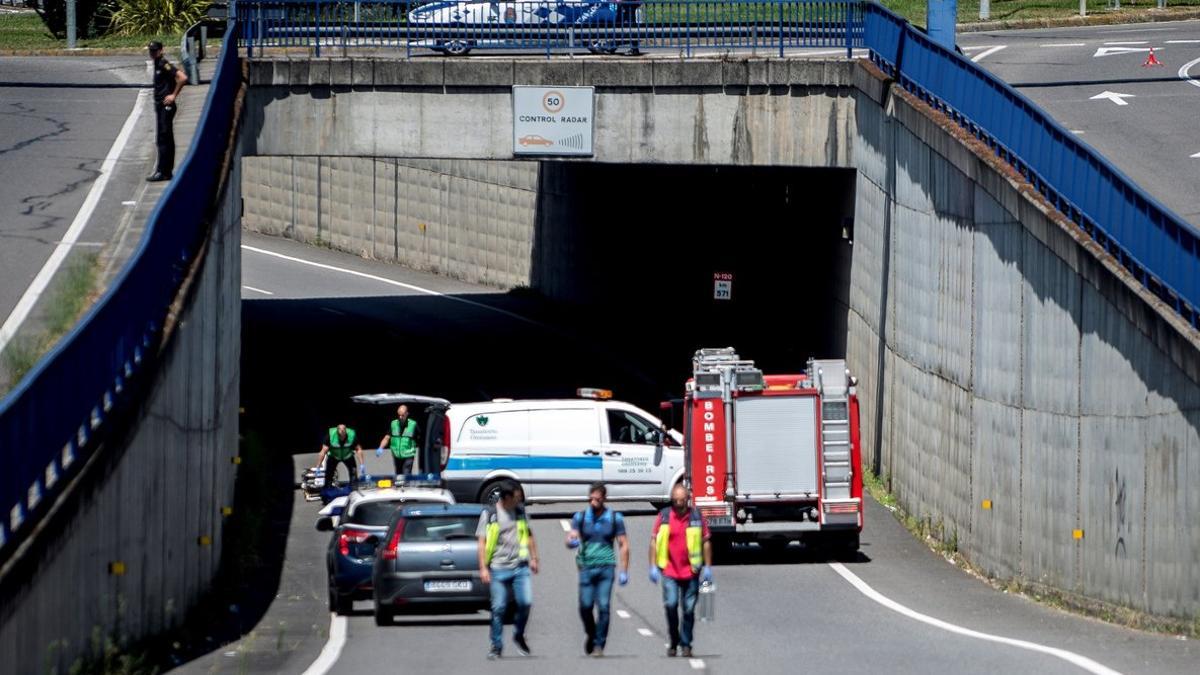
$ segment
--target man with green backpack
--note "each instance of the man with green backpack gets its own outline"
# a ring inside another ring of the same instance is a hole
[[[393,459],[395,475],[406,475],[412,472],[413,465],[417,450],[416,443],[417,425],[415,421],[410,418],[407,405],[400,405],[397,410],[396,418],[391,421],[389,432],[382,438],[376,451],[376,457],[381,456],[385,447],[390,448]]]
[[[324,466],[324,476],[323,487],[328,487],[334,476],[339,463],[344,464],[347,468],[349,475],[349,482],[354,483],[359,477],[358,473],[359,467],[365,467],[362,454],[362,447],[357,441],[355,430],[343,424],[328,429],[327,436],[323,442],[316,466]]]

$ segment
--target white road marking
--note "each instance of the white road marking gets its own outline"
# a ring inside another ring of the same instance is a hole
[[[692,669],[701,670],[705,669],[706,665],[703,659],[692,658],[688,661]]]
[[[498,313],[535,326],[543,326],[540,323],[515,313],[453,295],[449,295],[436,291],[418,286],[363,272],[315,262],[243,244],[241,249],[281,259],[300,264],[354,276],[438,297]]]
[[[629,619],[632,615],[627,611],[618,609],[616,612],[619,618],[625,619]]]
[[[1112,41],[1110,42],[1105,42],[1102,44],[1109,45],[1136,45],[1147,44],[1149,41]]]
[[[1200,87],[1200,82],[1190,76],[1189,72],[1191,68],[1200,63],[1200,57],[1181,66],[1177,74],[1182,79],[1193,86]]]
[[[1197,153],[1192,155],[1191,154],[1190,158],[1200,158],[1200,152]]]
[[[567,520],[560,520],[560,525],[565,533],[571,531],[571,523]]]
[[[1118,54],[1149,52],[1151,48],[1117,47],[1101,47],[1093,54],[1093,58],[1103,57]]]
[[[1070,132],[1077,135],[1081,135],[1085,134],[1085,130],[1070,130]]]
[[[990,48],[970,58],[972,62],[978,62],[990,55],[1006,48],[1006,45],[999,45]]]
[[[1196,44],[1200,43],[1200,40],[1168,40],[1164,42],[1167,44]]]
[[[1105,91],[1100,94],[1090,97],[1090,100],[1099,100],[1108,99],[1120,106],[1125,106],[1129,104],[1123,98],[1137,97],[1135,95],[1118,93],[1109,91]]]
[[[1039,45],[1042,47],[1048,47],[1052,48],[1059,47],[1073,47],[1086,46],[1086,43],[1082,42],[1076,43],[1052,43]]]
[[[274,293],[269,291],[245,285],[241,286],[247,290],[258,293],[266,295],[274,295]]]
[[[132,206],[137,204],[136,200],[129,200],[127,201],[122,201],[122,205],[125,206]]]
[[[304,671],[303,675],[323,675],[331,669],[338,659],[346,641],[347,629],[347,617],[332,614],[329,638],[315,661]]]
[[[648,637],[653,636],[653,632],[646,628],[638,628],[638,633],[644,636]]]
[[[131,111],[100,167],[99,172],[79,210],[65,234],[3,324],[0,328],[0,351],[9,343],[50,282],[90,219],[106,186],[118,159],[122,153],[135,127],[149,90],[142,90],[138,94]]]
[[[1072,652],[1035,643],[981,632],[959,626],[915,611],[890,599],[875,590],[841,563],[831,561],[830,567],[865,596],[891,610],[912,619],[949,632],[986,641],[1003,644],[1056,657],[1096,675],[1120,675],[1120,673],[1088,658]]]

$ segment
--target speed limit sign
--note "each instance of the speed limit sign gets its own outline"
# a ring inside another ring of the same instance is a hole
[[[578,155],[589,156],[593,155],[594,103],[594,87],[548,87],[514,86],[512,90],[513,104],[513,155]]]

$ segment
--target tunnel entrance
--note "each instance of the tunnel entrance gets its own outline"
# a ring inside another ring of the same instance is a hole
[[[387,289],[378,297],[315,285],[289,299],[248,300],[243,303],[243,403],[250,423],[298,452],[315,452],[325,428],[342,421],[358,426],[368,445],[382,435],[392,411],[366,409],[348,402],[352,394],[393,391],[442,396],[452,401],[573,396],[577,387],[603,387],[646,410],[657,410],[660,401],[680,397],[695,348],[731,345],[770,372],[799,371],[809,357],[844,357],[853,230],[854,172],[850,170],[762,167],[619,165],[544,161],[537,167],[536,198],[530,200],[528,237],[532,239],[527,288],[434,296]],[[496,205],[479,199],[470,217],[491,218]],[[249,275],[257,259],[247,255],[243,265]],[[257,208],[247,188],[247,213]]]

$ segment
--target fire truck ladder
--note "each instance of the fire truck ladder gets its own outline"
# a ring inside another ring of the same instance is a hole
[[[823,495],[824,499],[850,499],[852,470],[851,461],[849,414],[849,383],[844,360],[810,360],[809,365],[809,376],[821,394],[821,437],[822,441]]]

